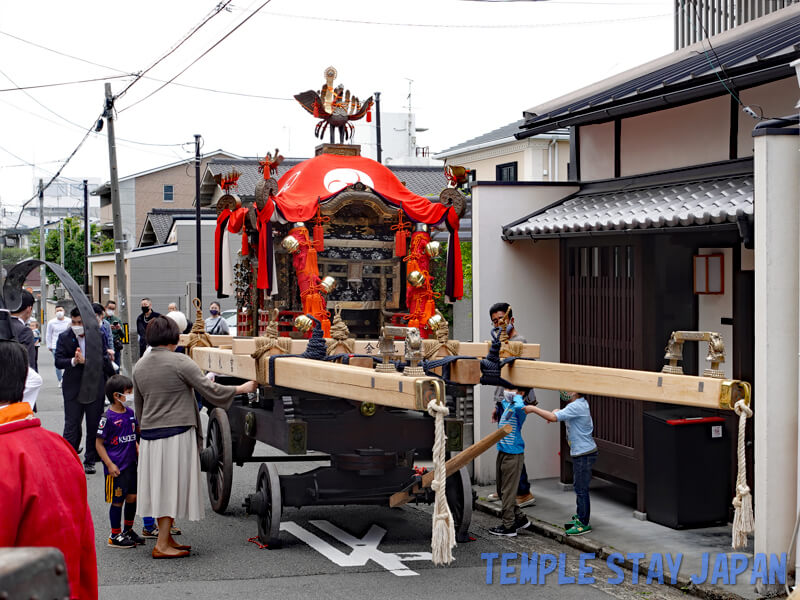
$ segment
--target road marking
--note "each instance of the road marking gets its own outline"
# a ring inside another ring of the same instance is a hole
[[[430,552],[412,552],[390,553],[379,550],[378,546],[386,534],[386,530],[379,526],[373,524],[365,535],[360,539],[353,536],[327,521],[323,520],[310,520],[311,524],[346,545],[353,549],[349,555],[339,550],[315,534],[294,522],[285,522],[281,523],[280,529],[298,538],[339,566],[343,567],[364,566],[368,561],[372,560],[393,574],[399,576],[415,576],[419,574],[402,564],[406,561],[424,560],[429,561],[433,558]]]

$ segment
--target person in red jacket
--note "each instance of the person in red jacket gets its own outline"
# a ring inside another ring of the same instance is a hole
[[[0,457],[2,472],[0,487],[0,547],[57,547],[65,558],[72,599],[93,600],[98,599],[98,578],[93,524],[87,500],[87,486],[83,468],[76,452],[64,438],[41,427],[40,419],[34,417],[30,404],[22,401],[28,367],[28,359],[24,348],[15,341],[0,338]]]

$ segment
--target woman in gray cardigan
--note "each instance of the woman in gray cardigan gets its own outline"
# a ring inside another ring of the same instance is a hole
[[[203,516],[203,508],[199,452],[202,442],[202,431],[199,410],[192,391],[196,390],[210,403],[226,409],[230,406],[235,395],[254,392],[258,385],[252,381],[236,386],[220,385],[207,379],[201,369],[186,355],[174,352],[178,343],[180,331],[174,321],[162,315],[151,320],[146,331],[146,342],[153,350],[136,364],[133,374],[135,411],[139,421],[141,436],[139,452],[137,514],[157,517],[159,535],[152,553],[153,558],[175,558],[189,555],[190,546],[178,544],[169,532],[175,519],[200,520]]]

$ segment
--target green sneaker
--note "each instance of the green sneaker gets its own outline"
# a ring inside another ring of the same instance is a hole
[[[577,522],[573,523],[571,527],[566,529],[566,535],[571,536],[583,535],[592,531],[591,525],[585,525],[580,522],[576,520]]]
[[[575,524],[580,522],[577,514],[575,514],[571,516],[570,521],[564,524],[564,530],[569,529]]]

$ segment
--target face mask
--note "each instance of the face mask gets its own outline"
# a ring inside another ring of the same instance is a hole
[[[111,309],[107,309],[106,312],[107,316],[112,317],[114,316],[114,313],[115,311]]]
[[[210,311],[209,311],[211,315],[215,316],[220,313],[219,312],[219,311],[215,309],[210,309]]]
[[[132,393],[130,394],[124,394],[124,399],[123,404],[127,407],[133,408],[134,404],[134,394]]]
[[[64,318],[65,314],[63,311],[56,311],[56,315],[57,319],[61,320]]]
[[[141,309],[142,313],[145,314],[149,312],[150,308],[147,306],[142,306]]]
[[[71,328],[73,332],[76,336],[82,336],[84,333],[84,327],[82,326],[72,326]]]
[[[561,391],[559,392],[560,400],[563,402],[569,402],[571,393],[565,391]]]

